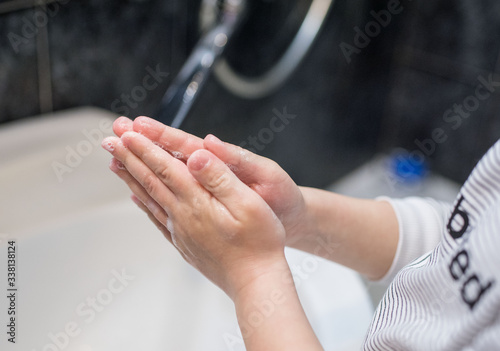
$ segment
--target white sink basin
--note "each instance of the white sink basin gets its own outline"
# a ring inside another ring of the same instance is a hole
[[[0,338],[0,350],[52,351],[57,350],[77,351],[244,350],[231,301],[216,287],[187,264],[140,211],[128,199],[128,190],[107,168],[110,156],[88,137],[90,131],[97,135],[104,121],[111,121],[118,116],[102,110],[87,108],[69,111],[0,128],[0,277],[0,291],[3,296],[7,291],[7,240],[17,240],[16,345],[9,343],[4,332]],[[291,249],[287,254],[296,276],[300,296],[317,334],[327,350],[359,350],[373,311],[369,298],[358,275],[340,266]],[[0,301],[0,324],[8,325],[8,300],[3,297]],[[54,161],[66,167],[64,175],[54,170]],[[66,162],[72,150],[77,153],[72,162]],[[89,144],[94,145],[88,152],[83,148]]]

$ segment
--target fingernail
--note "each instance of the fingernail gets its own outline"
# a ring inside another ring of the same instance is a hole
[[[132,125],[132,121],[129,119],[125,117],[122,117],[118,122],[121,127],[128,127]]]
[[[210,162],[210,158],[208,156],[205,152],[199,152],[192,156],[190,157],[188,161],[189,168],[195,171],[199,171],[206,167]]]
[[[101,145],[103,148],[109,152],[113,152],[115,149],[114,143],[109,139],[111,138],[106,138],[102,141]]]
[[[110,162],[109,167],[113,172],[117,173],[118,170],[124,170],[126,169],[122,162],[115,158],[113,158]]]
[[[140,127],[148,127],[150,123],[149,124],[149,119],[143,116],[139,116],[141,117],[137,117],[134,121],[134,125],[136,125]]]
[[[130,131],[126,131],[121,137],[118,143],[119,143],[120,147],[122,145],[126,148],[128,148],[131,142],[131,138],[132,139],[136,138],[139,134],[136,132]]]
[[[215,144],[222,145],[224,145],[224,142],[223,142],[218,138],[214,135],[210,134],[205,137]]]
[[[124,165],[120,160],[116,159],[114,159],[115,161],[116,167],[121,170],[125,170],[126,169]]]
[[[142,204],[142,202],[138,199],[136,195],[132,194],[130,198],[131,198],[131,199],[136,205],[140,207]]]

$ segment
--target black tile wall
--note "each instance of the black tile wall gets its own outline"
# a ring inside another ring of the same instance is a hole
[[[36,47],[36,43],[34,37],[30,38],[23,38],[21,46],[19,42],[18,36],[21,37],[23,23],[20,19],[34,15],[32,10],[26,10],[11,14],[0,14],[0,31],[1,35],[0,46],[0,121],[7,121],[13,119],[37,114],[39,113],[38,100],[38,77]],[[11,39],[14,44],[11,44]]]
[[[0,55],[0,68],[3,78],[0,83],[0,121],[7,121],[40,113],[37,78],[40,68],[49,75],[53,108],[57,110],[84,105],[92,105],[132,115],[143,113],[151,114],[155,109],[171,78],[182,64],[194,39],[190,39],[188,33],[188,21],[190,17],[186,15],[193,2],[175,1],[126,1],[112,0],[103,2],[95,0],[81,1],[60,0],[49,4],[44,12],[40,8],[24,10],[1,15],[0,28],[2,48]],[[161,72],[158,87],[139,99],[133,100],[122,98],[122,94],[130,95],[133,88],[141,84],[150,69]],[[50,62],[49,67],[38,67],[37,55],[47,52]],[[13,46],[7,33],[15,33],[19,39]],[[45,46],[39,36],[43,31],[47,31],[48,41]],[[29,28],[36,28],[38,36],[26,35]],[[2,92],[9,91],[10,95]]]
[[[186,9],[171,1],[80,1],[66,4],[49,24],[50,48],[52,59],[52,68],[54,105],[57,110],[80,105],[95,105],[126,115],[151,114],[156,108],[155,102],[161,98],[173,74],[180,66],[187,52],[186,26],[186,16],[181,14]],[[156,71],[155,81],[150,82],[154,89],[146,90],[147,94],[140,93],[143,89],[133,91],[135,87],[143,85],[143,79],[152,71]]]
[[[500,82],[500,76],[492,75],[499,72],[500,24],[500,2],[484,0],[480,1],[461,0],[456,2],[438,1],[415,1],[408,3],[407,10],[402,15],[401,32],[394,50],[391,78],[391,90],[387,99],[384,128],[381,140],[386,147],[401,145],[411,151],[420,150],[416,141],[429,139],[438,127],[446,133],[447,141],[427,149],[432,169],[462,183],[481,156],[500,136],[499,86],[484,100],[476,99],[476,88],[483,79]],[[449,109],[455,110],[450,114]]]

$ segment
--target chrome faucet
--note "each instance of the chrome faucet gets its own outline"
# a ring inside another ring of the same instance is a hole
[[[219,59],[232,35],[240,23],[244,15],[246,7],[246,0],[223,0],[219,2],[220,11],[218,15],[218,19],[213,27],[206,32],[199,41],[162,99],[160,106],[155,118],[162,122],[175,128],[179,128],[185,118],[203,86],[206,82],[210,74],[215,63]]]
[[[247,99],[254,99],[264,97],[279,89],[297,68],[311,47],[327,17],[328,13],[333,6],[335,0],[299,0],[309,2],[309,9],[289,47],[275,65],[259,77],[246,77],[234,71],[222,55],[229,41],[249,10],[250,4],[247,0],[202,0],[202,18],[206,17],[201,26],[207,28],[199,41],[162,99],[159,110],[154,117],[160,121],[175,128],[179,128],[184,120],[212,71],[220,83],[235,95]]]

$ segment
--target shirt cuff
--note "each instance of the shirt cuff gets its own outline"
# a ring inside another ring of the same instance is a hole
[[[403,199],[393,199],[386,197],[378,197],[377,201],[387,201],[393,208],[397,218],[399,226],[399,237],[398,244],[395,256],[391,266],[387,273],[380,279],[376,282],[385,283],[390,283],[401,269],[405,266],[421,256],[428,253],[434,249],[441,239],[444,231],[446,217],[451,209],[451,205],[438,202],[432,199],[427,199],[415,197],[411,197]]]

